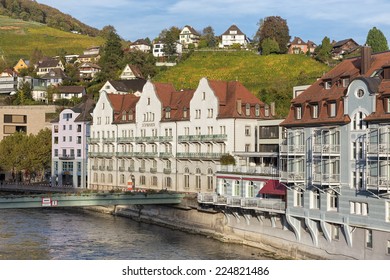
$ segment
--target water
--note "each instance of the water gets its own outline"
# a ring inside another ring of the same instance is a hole
[[[181,260],[196,259],[201,260],[214,259],[273,259],[272,255],[261,250],[240,245],[223,243],[206,237],[169,229],[149,224],[135,222],[127,218],[113,216],[89,211],[57,209],[13,209],[11,210],[0,210],[0,259],[5,260],[110,260],[144,259],[153,260],[157,259],[170,260],[174,259]]]

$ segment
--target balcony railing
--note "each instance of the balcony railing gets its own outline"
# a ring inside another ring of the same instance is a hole
[[[139,167],[139,171],[140,173],[144,173],[145,172],[145,168],[143,167]]]
[[[249,208],[263,210],[270,212],[275,212],[284,213],[286,208],[286,203],[279,199],[273,199],[251,198],[246,198],[227,196],[220,196],[216,194],[206,193],[199,193],[198,196],[198,203],[204,203],[218,205],[224,205],[234,207]]]
[[[298,154],[304,154],[305,152],[305,145],[281,145],[281,153]]]
[[[92,170],[96,170],[94,171],[98,170],[98,166],[92,165]]]
[[[157,173],[157,168],[153,167],[150,168],[150,173]]]
[[[164,174],[171,174],[171,168],[164,168],[163,171]]]
[[[181,142],[200,142],[209,141],[218,142],[222,142],[227,140],[227,134],[209,134],[207,135],[182,135],[178,136],[178,141]]]
[[[170,152],[160,152],[159,157],[160,158],[172,158],[173,156],[174,155]]]
[[[367,186],[372,187],[386,188],[386,189],[390,187],[390,176],[368,176],[367,179]]]
[[[122,172],[126,171],[125,170],[125,167],[119,167],[119,171]]]
[[[134,166],[130,166],[129,168],[128,166],[128,172],[134,172],[135,171],[135,167]]]
[[[118,143],[125,143],[134,142],[135,138],[133,137],[118,137],[117,140]]]
[[[107,138],[103,138],[103,142],[106,143],[110,143],[115,142],[115,138],[113,137],[105,137]]]
[[[371,143],[367,145],[367,153],[370,154],[376,154],[382,155],[380,154],[385,154],[389,155],[390,153],[390,145],[389,143],[381,144],[375,144]]]
[[[257,174],[275,176],[279,176],[279,171],[276,167],[270,166],[267,167],[263,166],[246,166],[226,165],[217,165],[217,172],[224,173],[229,173],[250,174]]]
[[[319,144],[317,146],[317,144],[313,146],[313,151],[314,153],[325,154],[340,154],[340,145],[339,145]]]
[[[87,138],[87,143],[91,144],[94,143],[99,143],[100,139],[98,138]]]
[[[339,184],[340,182],[340,174],[314,174],[313,179],[313,183],[318,184],[326,185],[331,184]]]
[[[158,157],[158,153],[156,152],[134,152],[134,157],[141,158],[153,158]]]
[[[226,155],[222,153],[177,153],[177,158],[181,158],[196,159],[207,159],[218,160],[220,159],[222,155]]]
[[[303,182],[305,178],[304,176],[304,172],[287,172],[283,171],[279,173],[281,174],[280,175],[281,181],[288,182]]]
[[[73,154],[69,155],[65,154],[61,154],[58,156],[60,160],[73,160],[75,159],[75,155]]]

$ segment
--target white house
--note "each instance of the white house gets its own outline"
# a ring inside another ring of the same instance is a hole
[[[164,57],[166,56],[163,50],[165,44],[161,42],[158,42],[153,44],[153,56],[156,57]],[[181,43],[177,42],[176,43],[176,55],[181,55],[182,53],[183,46]]]
[[[245,48],[248,42],[248,38],[247,37],[236,25],[232,25],[221,35],[222,39],[222,41],[220,44],[220,48],[225,48],[230,47],[235,44],[238,44]]]
[[[196,47],[198,46],[200,38],[200,34],[192,27],[188,25],[186,25],[182,30],[180,33],[179,38],[180,42],[183,46],[184,48],[188,48],[190,44],[192,44]]]

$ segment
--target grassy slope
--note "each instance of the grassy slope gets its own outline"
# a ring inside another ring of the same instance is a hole
[[[0,16],[0,55],[3,54],[10,63],[14,63],[20,58],[29,58],[33,50],[36,48],[40,49],[46,56],[53,56],[58,54],[59,50],[63,49],[69,54],[81,54],[83,50],[89,47],[103,44],[104,40],[99,37],[91,37],[58,30],[39,23],[22,21],[3,16]]]
[[[263,100],[272,101],[277,101],[278,97],[273,98],[260,96],[259,91],[274,89],[282,93],[285,97],[284,104],[279,104],[284,108],[279,108],[279,114],[285,115],[286,109],[292,96],[292,87],[297,85],[308,84],[312,83],[325,72],[329,70],[327,66],[303,55],[280,55],[260,56],[254,53],[246,51],[240,52],[196,52],[192,54],[190,58],[176,66],[160,73],[153,79],[156,81],[173,83],[176,89],[187,88],[195,89],[202,77],[206,77],[212,80],[238,80],[253,93]]]

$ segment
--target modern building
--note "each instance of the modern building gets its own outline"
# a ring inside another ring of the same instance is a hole
[[[140,97],[131,94],[121,95],[102,92],[93,113],[93,124],[91,132],[89,155],[90,175],[89,188],[100,189],[125,188],[130,185],[137,188],[154,189],[165,189],[184,192],[215,192],[216,185],[214,176],[222,156],[255,148],[255,138],[247,130],[253,131],[259,119],[272,119],[266,116],[265,104],[258,99],[238,82],[210,81],[203,77],[196,90],[177,91],[169,84],[153,83],[149,81],[145,84]]]
[[[28,134],[32,134],[36,135],[41,130],[47,128],[51,129],[50,118],[52,114],[56,112],[56,106],[44,106],[0,106],[0,141],[5,137],[10,135],[16,132],[24,132]]]
[[[88,172],[87,162],[88,149],[87,140],[90,134],[90,126],[92,119],[92,113],[95,103],[92,99],[87,99],[86,101],[72,108],[63,110],[60,114],[58,119],[52,121],[52,160],[51,181],[53,185],[55,184],[60,187],[69,186],[77,188],[87,188]]]

